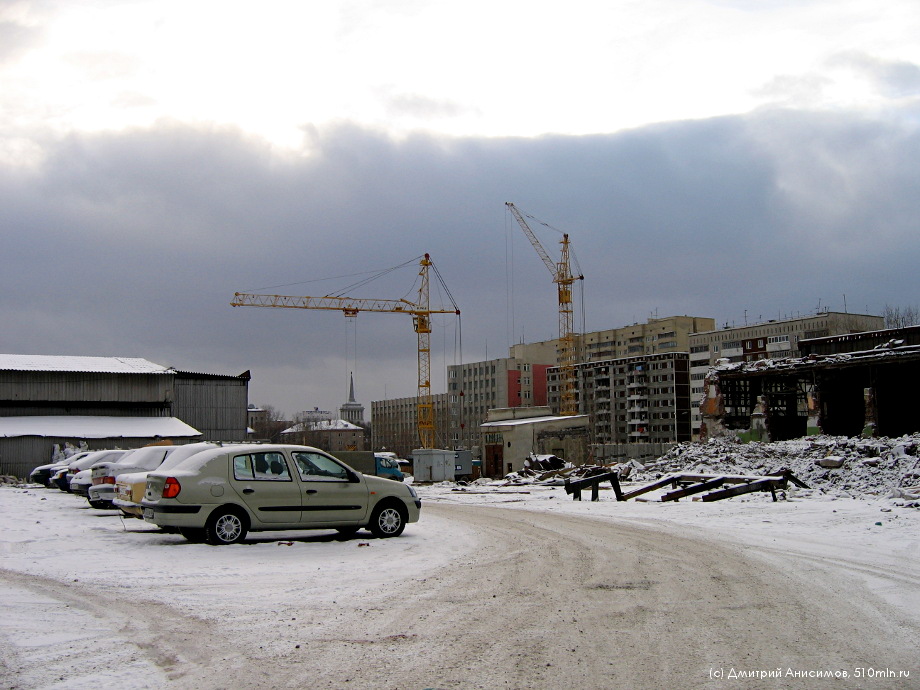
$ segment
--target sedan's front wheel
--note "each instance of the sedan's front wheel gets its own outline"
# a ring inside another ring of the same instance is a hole
[[[374,510],[372,514],[370,523],[368,527],[374,536],[381,538],[395,537],[400,535],[404,530],[408,516],[407,512],[405,508],[394,503],[389,503],[384,505],[378,505]]]
[[[237,509],[229,508],[222,508],[215,511],[209,519],[205,529],[207,542],[213,545],[225,545],[240,542],[245,538],[248,528],[246,519]]]

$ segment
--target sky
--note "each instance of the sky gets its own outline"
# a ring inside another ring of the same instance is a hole
[[[350,374],[360,403],[416,393],[416,337],[408,316],[230,307],[235,292],[393,299],[417,297],[419,258],[429,253],[446,288],[432,275],[431,308],[458,306],[462,316],[435,316],[432,337],[432,392],[444,392],[447,365],[505,356],[509,345],[558,336],[556,293],[551,275],[505,208],[508,201],[540,221],[532,224],[549,255],[558,257],[560,232],[568,233],[583,280],[577,293],[578,327],[594,331],[682,313],[714,318],[720,326],[833,310],[879,314],[886,308],[919,304],[920,204],[920,14],[911,0],[569,2],[563,9],[520,2],[346,1],[336,3],[136,0],[2,0],[0,9],[0,353],[141,357],[183,370],[232,375],[251,370],[250,401],[293,414],[306,409],[336,410],[347,399]]]

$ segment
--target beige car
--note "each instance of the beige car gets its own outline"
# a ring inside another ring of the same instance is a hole
[[[143,518],[143,512],[141,505],[144,496],[148,471],[143,471],[116,475],[113,503],[126,517]],[[183,445],[174,449],[158,468],[164,471],[179,464],[192,455],[206,449],[218,447],[218,443],[204,442]]]
[[[363,475],[322,451],[308,446],[247,444],[205,450],[166,470],[158,469],[149,473],[142,503],[144,519],[163,528],[175,528],[190,541],[206,541],[214,545],[238,543],[251,531],[310,529],[334,529],[344,534],[352,534],[365,527],[378,537],[395,537],[402,533],[406,525],[419,520],[421,502],[411,486],[376,477]]]

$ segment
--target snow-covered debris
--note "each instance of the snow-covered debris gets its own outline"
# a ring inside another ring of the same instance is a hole
[[[704,443],[684,443],[676,446],[654,463],[640,470],[634,467],[630,479],[636,481],[651,481],[665,474],[677,472],[744,474],[771,474],[783,469],[788,469],[811,488],[857,496],[885,496],[895,487],[920,484],[920,467],[917,456],[920,445],[920,433],[895,439],[879,438],[872,439],[820,436],[777,442],[762,442],[746,443],[717,439]]]

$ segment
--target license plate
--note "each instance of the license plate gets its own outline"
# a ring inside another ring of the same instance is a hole
[[[154,516],[154,512],[153,509],[149,508],[144,508],[143,511],[143,516],[145,520],[152,520]]]

